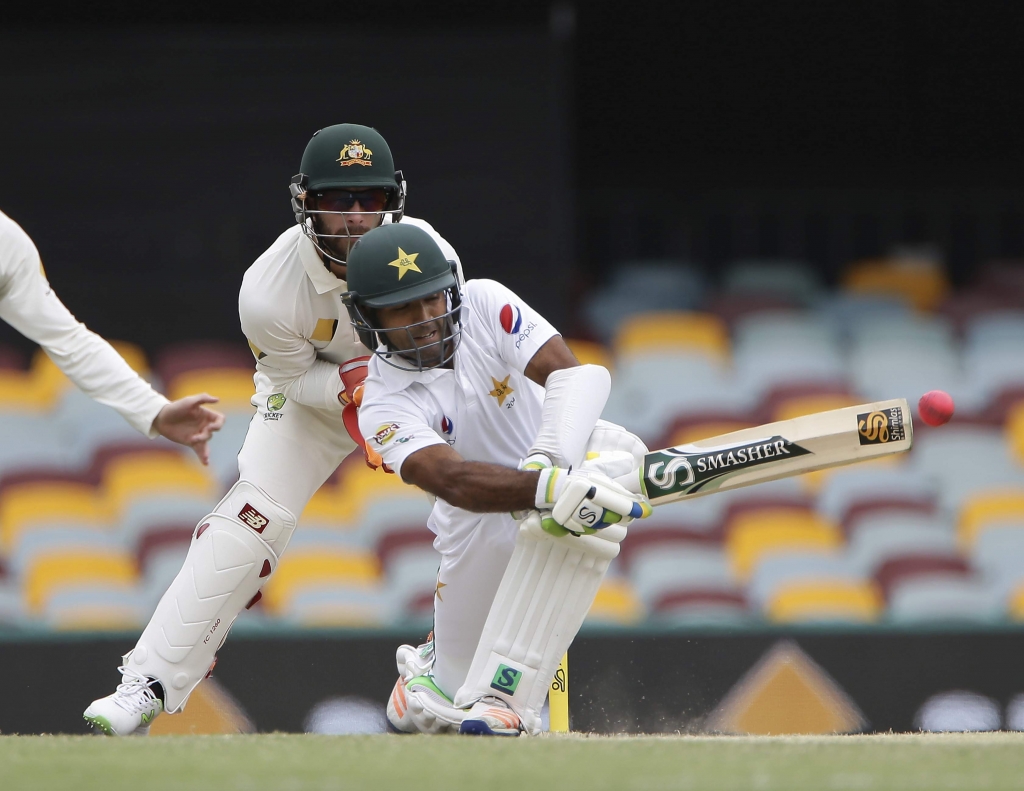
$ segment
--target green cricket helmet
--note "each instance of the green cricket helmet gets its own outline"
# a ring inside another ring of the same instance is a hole
[[[396,170],[390,149],[383,137],[373,128],[355,124],[338,124],[317,131],[307,145],[301,160],[300,172],[293,177],[289,186],[292,207],[296,220],[324,258],[325,265],[330,261],[345,265],[347,256],[342,250],[351,250],[351,243],[360,236],[358,228],[349,228],[349,217],[356,215],[377,214],[377,226],[399,221],[405,212],[406,184],[402,172]],[[321,217],[328,214],[342,217],[344,221],[340,232],[326,233]],[[355,196],[364,196],[359,212],[352,211],[355,205]]]
[[[396,368],[421,371],[443,366],[453,358],[461,337],[460,313],[462,298],[455,262],[447,260],[437,242],[425,230],[413,225],[396,223],[378,227],[364,234],[355,245],[348,258],[347,284],[350,290],[341,296],[360,341],[384,361]],[[387,334],[378,319],[377,310],[413,302],[440,292],[446,292],[447,308],[444,314],[417,323],[387,328]],[[431,323],[441,321],[440,339],[420,345],[417,329],[430,329]],[[397,345],[390,339],[397,333],[402,342]]]

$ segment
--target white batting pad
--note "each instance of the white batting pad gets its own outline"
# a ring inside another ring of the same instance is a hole
[[[491,607],[466,681],[455,697],[455,705],[464,709],[485,696],[497,696],[508,702],[520,716],[529,732],[537,732],[540,727],[540,709],[559,662],[579,630],[611,561],[618,553],[625,529],[613,526],[592,536],[555,538],[543,532],[538,514],[533,513],[521,524],[516,546]]]
[[[182,568],[162,598],[135,648],[125,659],[125,664],[143,674],[158,679],[165,690],[165,711],[172,713],[182,710],[191,692],[212,668],[216,654],[241,610],[254,603],[260,590],[276,567],[279,557],[263,537],[267,533],[281,549],[290,538],[295,522],[294,516],[251,484],[239,482],[217,507],[220,512],[208,515],[198,526]]]

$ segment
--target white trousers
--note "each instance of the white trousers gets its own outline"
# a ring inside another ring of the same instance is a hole
[[[483,516],[468,540],[462,543],[457,552],[441,555],[437,591],[434,598],[434,641],[435,659],[432,671],[436,683],[449,697],[453,697],[466,679],[493,600],[515,547],[518,525],[509,514],[489,514]]]
[[[344,426],[340,409],[335,413],[304,406],[288,400],[278,411],[268,411],[264,403],[253,417],[238,457],[239,477],[258,486],[274,500],[299,517],[313,495],[355,447]]]

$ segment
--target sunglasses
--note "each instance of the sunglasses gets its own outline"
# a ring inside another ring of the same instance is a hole
[[[315,193],[314,205],[316,210],[327,212],[352,212],[357,202],[361,211],[369,213],[383,211],[388,202],[389,195],[387,190],[382,188],[375,188],[360,191],[332,190]]]

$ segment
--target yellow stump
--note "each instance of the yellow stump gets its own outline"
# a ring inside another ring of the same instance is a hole
[[[570,729],[568,694],[568,666],[566,653],[561,661],[550,686],[549,697],[550,733],[568,733]]]

